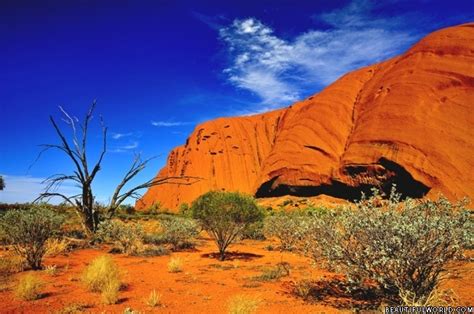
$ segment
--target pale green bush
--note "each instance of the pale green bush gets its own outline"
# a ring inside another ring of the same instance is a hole
[[[25,261],[34,271],[42,268],[42,259],[46,252],[47,246],[47,240],[58,232],[63,221],[63,218],[53,211],[49,209],[41,207],[35,207],[27,209],[17,209],[9,211],[0,218],[0,228],[6,239],[8,244],[12,245],[15,253],[22,257]]]
[[[300,244],[305,231],[304,228],[308,225],[304,222],[312,217],[309,214],[302,211],[291,211],[291,212],[282,210],[270,216],[267,216],[264,221],[264,233],[266,238],[276,237],[280,242],[280,250],[292,251],[296,249]]]
[[[374,280],[388,294],[395,296],[401,302],[408,299],[417,304],[425,304],[434,290],[438,287],[447,263],[462,254],[463,247],[472,243],[473,231],[473,222],[465,208],[465,202],[453,204],[443,197],[436,200],[401,200],[399,195],[393,190],[388,200],[383,200],[377,192],[370,198],[363,197],[354,208],[347,207],[329,212],[309,222],[307,228],[312,231],[306,233],[304,244],[306,251],[317,261],[325,260],[332,269],[346,274],[350,282],[358,286],[366,279]]]
[[[161,237],[162,242],[171,244],[173,250],[177,250],[185,248],[190,248],[194,247],[193,241],[199,234],[199,227],[195,220],[188,218],[176,217],[172,217],[161,221],[160,223],[163,229]]]
[[[137,223],[125,223],[119,220],[107,220],[101,223],[100,223],[97,231],[95,235],[96,240],[113,243],[115,248],[124,253],[132,255],[138,253],[143,246],[144,232],[142,226]]]

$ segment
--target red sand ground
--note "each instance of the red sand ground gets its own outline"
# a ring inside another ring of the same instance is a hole
[[[109,306],[103,305],[99,294],[88,292],[80,281],[81,272],[92,259],[107,252],[108,248],[76,250],[68,255],[45,259],[44,265],[57,265],[59,270],[57,275],[53,276],[38,272],[46,283],[44,288],[45,298],[28,302],[16,300],[11,290],[22,273],[14,275],[7,285],[8,289],[0,289],[0,313],[56,313],[72,304],[83,304],[89,306],[83,311],[93,313],[122,313],[125,308],[129,307],[142,313],[227,313],[227,301],[234,295],[243,294],[258,297],[262,301],[257,313],[326,313],[349,312],[351,310],[339,310],[334,305],[348,300],[333,300],[328,304],[322,301],[314,304],[304,301],[291,293],[292,283],[302,279],[317,280],[332,275],[320,269],[311,267],[309,259],[289,252],[269,251],[265,248],[269,245],[277,246],[277,242],[246,240],[230,248],[232,252],[247,253],[230,260],[221,262],[205,255],[216,251],[214,243],[209,239],[203,239],[194,251],[174,253],[170,256],[152,257],[132,257],[121,255],[112,255],[114,260],[124,272],[124,278],[127,286],[120,294],[119,304]],[[474,297],[472,286],[474,280],[473,263],[460,262],[450,266],[450,277],[444,287],[453,289],[462,305],[474,305]],[[284,261],[291,265],[290,275],[273,282],[262,282],[252,281],[251,277],[261,274],[263,268],[275,265]],[[146,305],[145,300],[154,288],[162,297],[163,307],[151,308]],[[183,261],[183,271],[179,273],[168,273],[167,264],[171,257],[180,257]]]

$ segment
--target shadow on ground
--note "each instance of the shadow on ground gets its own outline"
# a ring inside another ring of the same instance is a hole
[[[304,299],[306,301],[330,306],[342,309],[367,310],[377,310],[384,304],[391,303],[391,300],[384,294],[382,290],[375,286],[367,284],[362,287],[353,287],[346,281],[340,278],[323,278],[322,280],[314,281],[288,282],[287,287],[291,294]]]
[[[241,252],[233,251],[235,252],[226,252],[225,255],[225,261],[242,260],[254,260],[254,259],[263,257],[263,255]],[[220,255],[219,253],[215,252],[216,253],[212,253],[202,254],[201,257],[206,258],[219,259]]]

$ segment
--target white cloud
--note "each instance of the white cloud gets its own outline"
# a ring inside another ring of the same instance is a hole
[[[125,133],[121,133],[111,132],[111,136],[113,140],[114,139],[117,140],[125,137],[129,137],[134,135],[134,133],[133,132]]]
[[[220,37],[226,44],[231,59],[230,64],[224,71],[229,81],[235,86],[252,92],[261,99],[261,108],[252,111],[259,112],[263,108],[268,109],[286,105],[316,91],[332,82],[345,73],[365,65],[381,61],[402,51],[415,40],[415,36],[403,30],[399,19],[386,19],[376,18],[370,15],[371,3],[367,1],[355,1],[341,9],[320,14],[315,17],[331,27],[323,30],[311,29],[290,39],[284,39],[277,36],[272,29],[255,18],[237,19],[230,25],[219,30]]]
[[[129,152],[134,150],[139,147],[139,142],[137,141],[132,141],[127,144],[123,145],[116,146],[112,147],[109,151],[112,153],[120,153]]]
[[[153,121],[152,119],[151,123],[153,126],[160,127],[173,127],[187,125],[191,123],[187,122],[181,122],[163,121]]]
[[[5,180],[6,188],[2,191],[0,191],[0,202],[7,203],[21,203],[34,201],[44,190],[46,186],[43,182],[46,178],[27,176],[7,175],[3,175]],[[64,183],[55,191],[59,193],[70,196],[78,193],[78,188],[71,184]],[[50,202],[55,203],[59,203],[63,200],[59,198],[55,198]]]

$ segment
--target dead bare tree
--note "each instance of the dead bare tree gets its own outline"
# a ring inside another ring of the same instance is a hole
[[[95,198],[92,187],[93,181],[100,170],[102,162],[107,150],[107,130],[101,116],[100,121],[102,132],[102,148],[99,157],[92,168],[89,167],[87,151],[87,140],[90,121],[93,119],[93,113],[97,103],[94,101],[81,124],[77,118],[70,115],[61,107],[59,108],[63,115],[63,121],[67,123],[72,130],[72,141],[67,138],[52,116],[50,116],[50,120],[60,140],[60,144],[42,144],[43,150],[39,153],[37,160],[45,152],[50,149],[56,149],[61,151],[67,155],[74,165],[74,169],[72,174],[56,174],[49,177],[43,182],[46,183],[45,192],[41,193],[36,201],[57,197],[61,198],[67,203],[73,207],[81,217],[85,228],[90,233],[94,233],[97,229],[99,222],[99,210],[95,202]],[[123,191],[125,186],[129,182],[146,167],[151,158],[143,161],[138,153],[135,157],[130,168],[116,188],[109,204],[106,209],[108,218],[112,217],[119,206],[129,197],[136,198],[140,197],[137,191],[166,183],[188,185],[196,182],[199,178],[187,176],[166,177],[151,179],[130,189]],[[72,182],[81,189],[81,193],[75,195],[69,196],[59,192],[58,189],[64,182]]]

